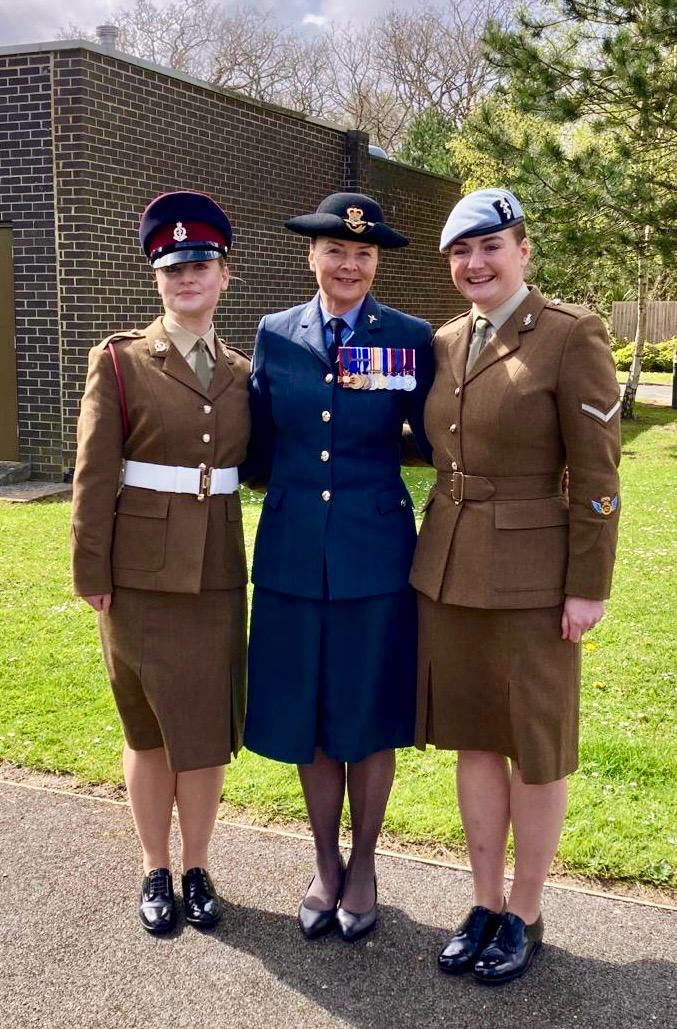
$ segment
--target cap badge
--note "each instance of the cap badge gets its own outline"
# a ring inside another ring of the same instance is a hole
[[[618,504],[618,495],[611,497],[608,496],[599,498],[599,500],[592,500],[591,503],[593,508],[597,513],[607,517],[616,511]]]
[[[533,314],[529,313],[523,318],[523,325],[526,327],[530,326],[532,322],[532,315]]]
[[[180,220],[178,221],[173,232],[173,239],[177,242],[182,242],[186,240],[188,234],[186,229]]]
[[[505,197],[503,197],[498,200],[494,201],[492,205],[496,210],[502,222],[506,222],[514,219],[514,213],[511,205]]]
[[[364,213],[363,209],[356,207],[349,207],[346,211],[347,216],[343,221],[349,229],[357,234],[362,234],[369,225],[363,218]]]
[[[158,341],[154,343],[154,349],[156,353],[165,353],[168,349],[168,344],[163,341]]]

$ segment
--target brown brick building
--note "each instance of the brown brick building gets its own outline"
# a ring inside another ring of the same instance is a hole
[[[413,239],[413,245],[401,253],[384,253],[375,291],[378,299],[424,317],[437,325],[461,308],[460,298],[451,291],[447,268],[437,252],[438,233],[459,190],[456,183],[369,155],[366,135],[345,132],[272,105],[267,105],[87,42],[77,40],[0,49],[0,458],[31,461],[34,475],[59,480],[73,466],[76,419],[89,347],[114,329],[145,324],[159,312],[158,297],[136,239],[137,216],[150,197],[165,190],[196,188],[212,194],[227,209],[237,232],[231,261],[232,285],[222,308],[218,331],[236,345],[249,350],[260,315],[304,301],[314,290],[305,261],[305,243],[282,228],[287,216],[313,210],[324,195],[340,189],[365,191],[379,199],[389,220]]]

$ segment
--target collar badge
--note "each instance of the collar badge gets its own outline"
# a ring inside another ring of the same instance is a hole
[[[530,326],[532,322],[532,315],[533,314],[529,313],[523,318],[523,325],[526,327]]]
[[[173,239],[177,242],[184,242],[187,238],[187,231],[181,221],[178,221],[173,232]]]
[[[369,323],[372,324],[373,322],[377,321],[377,316],[373,314],[369,314],[368,317]]]
[[[156,353],[165,353],[168,349],[168,344],[163,341],[158,341],[154,343],[154,349]]]

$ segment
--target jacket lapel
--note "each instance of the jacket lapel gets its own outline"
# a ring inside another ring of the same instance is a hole
[[[350,338],[347,345],[352,346],[364,346],[368,347],[382,345],[382,341],[372,337],[372,334],[381,332],[381,308],[371,294],[367,294],[360,310],[353,334]],[[391,341],[391,345],[397,346],[397,341]]]
[[[216,361],[212,381],[206,394],[210,399],[216,399],[232,382],[234,378],[234,374],[232,368],[233,358],[229,353],[225,342],[219,339],[215,339],[216,351]]]
[[[310,302],[301,314],[301,328],[299,342],[329,367],[330,363],[326,345],[318,294]]]
[[[533,330],[546,303],[545,299],[536,287],[531,287],[529,294],[507,321],[499,328],[482,352],[467,377],[465,382],[470,382],[488,368],[515,350],[521,345],[524,334]],[[471,316],[469,320],[472,325]]]
[[[446,329],[441,329],[441,340],[445,345],[443,352],[446,356],[447,366],[454,383],[458,385],[464,383],[465,369],[472,323],[472,318],[470,312],[465,318],[457,319]]]

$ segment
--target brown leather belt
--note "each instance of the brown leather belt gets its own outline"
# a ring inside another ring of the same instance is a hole
[[[524,476],[512,476],[488,478],[483,476],[469,475],[459,471],[445,472],[437,471],[436,490],[450,496],[457,505],[465,501],[538,499],[562,494],[562,473],[555,474]]]

